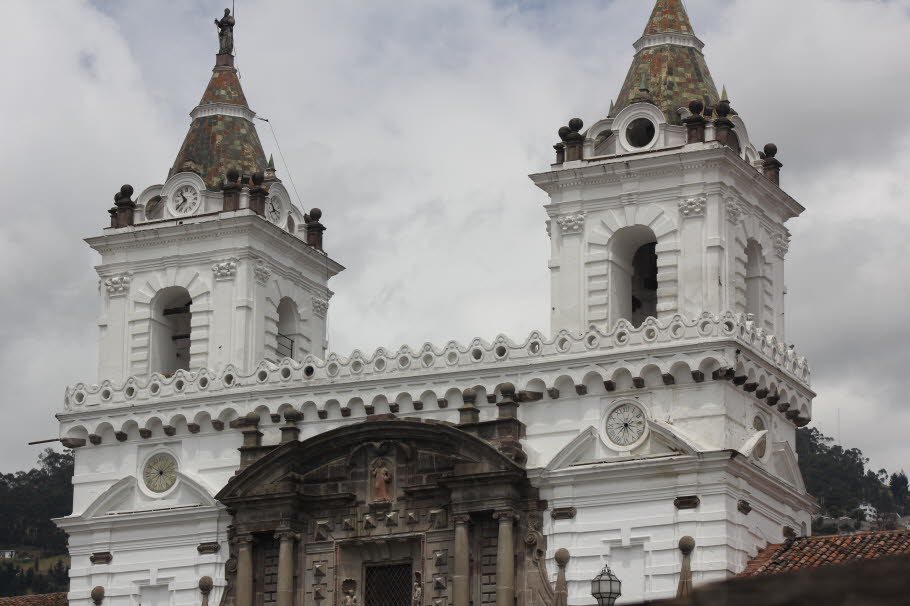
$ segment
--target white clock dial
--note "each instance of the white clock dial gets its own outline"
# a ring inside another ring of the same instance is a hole
[[[267,199],[266,206],[266,214],[269,220],[275,224],[279,224],[283,214],[281,200],[276,196],[271,196]]]
[[[147,488],[153,492],[162,493],[170,489],[176,481],[177,477],[177,463],[172,455],[165,453],[159,453],[151,457],[146,463],[143,473],[143,477]]]
[[[177,190],[173,195],[173,202],[172,207],[175,213],[179,215],[184,215],[189,214],[195,211],[199,204],[200,199],[199,192],[191,185],[184,185]]]
[[[609,415],[606,422],[607,435],[612,442],[621,446],[628,446],[638,441],[644,433],[646,425],[646,420],[643,412],[639,407],[632,404],[622,404],[614,409]]]

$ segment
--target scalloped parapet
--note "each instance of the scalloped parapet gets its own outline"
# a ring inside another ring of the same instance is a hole
[[[810,370],[806,359],[743,316],[729,313],[719,317],[706,313],[694,321],[677,315],[663,322],[650,318],[637,328],[623,320],[607,333],[594,325],[585,333],[560,332],[548,340],[540,331],[533,331],[523,342],[517,343],[505,336],[499,336],[492,343],[476,338],[466,346],[453,341],[440,348],[428,343],[419,349],[403,346],[397,350],[379,348],[369,357],[356,350],[348,357],[332,353],[324,360],[308,355],[302,362],[286,358],[278,363],[263,361],[251,374],[241,374],[230,364],[220,373],[207,369],[189,372],[180,370],[170,377],[154,374],[144,381],[133,376],[118,386],[109,381],[93,385],[79,383],[67,388],[64,400],[65,411],[127,406],[155,399],[274,384],[286,386],[288,383],[321,386],[443,374],[487,371],[498,366],[527,366],[567,360],[582,360],[587,357],[655,350],[681,345],[733,341],[746,347],[755,355],[791,380],[806,388],[810,386]]]

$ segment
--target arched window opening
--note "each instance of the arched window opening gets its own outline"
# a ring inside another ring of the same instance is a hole
[[[182,287],[169,287],[161,290],[153,300],[150,333],[150,370],[168,376],[181,369],[190,370],[191,319],[191,310],[192,300],[187,290]]]
[[[631,279],[632,313],[631,322],[636,326],[640,325],[649,317],[657,317],[657,266],[656,243],[649,243],[638,248],[632,262],[633,271]]]
[[[294,358],[300,345],[299,340],[299,320],[298,309],[295,303],[289,298],[286,297],[281,299],[278,306],[278,318],[276,351],[279,359],[290,358]]]
[[[649,317],[657,317],[658,271],[657,267],[656,236],[650,228],[643,226],[632,226],[618,230],[611,239],[610,256],[611,271],[609,280],[610,288],[610,323],[614,324],[621,319],[627,320],[636,326],[640,325]]]
[[[746,308],[747,314],[753,314],[756,322],[761,323],[763,304],[764,259],[762,247],[757,241],[751,239],[747,242],[746,251]]]

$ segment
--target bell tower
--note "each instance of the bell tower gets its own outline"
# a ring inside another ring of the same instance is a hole
[[[559,130],[556,159],[549,172],[531,176],[535,183],[550,196],[548,229],[551,239],[551,328],[554,333],[562,329],[581,333],[593,325],[610,328],[623,319],[638,327],[649,316],[665,322],[678,314],[693,319],[706,312],[720,316],[727,311],[747,315],[762,329],[784,339],[784,261],[791,235],[783,224],[805,210],[779,187],[779,164],[774,144],[757,150],[740,115],[733,109],[725,91],[719,94],[681,0],[658,0],[642,37],[634,45],[636,53],[617,99],[606,116],[586,130],[578,117]]]
[[[326,315],[331,294],[327,281],[343,269],[324,252],[320,209],[305,213],[298,209],[276,173],[272,159],[267,160],[253,122],[255,114],[248,104],[234,65],[233,46],[234,18],[227,13],[218,24],[220,47],[213,73],[198,105],[192,110],[190,128],[164,183],[144,188],[134,201],[134,187],[125,184],[115,196],[115,205],[110,211],[110,224],[101,235],[85,240],[102,257],[97,269],[101,296],[99,374],[104,380],[150,382],[155,376],[168,380],[177,374],[209,369],[218,372],[229,366],[250,373],[262,360],[301,359],[308,354],[323,356],[326,348]]]

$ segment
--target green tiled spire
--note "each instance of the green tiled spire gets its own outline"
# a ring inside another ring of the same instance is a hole
[[[671,124],[682,124],[677,109],[687,107],[692,100],[702,100],[707,107],[714,107],[719,101],[718,93],[701,50],[702,44],[695,36],[687,14],[681,0],[658,0],[645,29],[645,35],[636,45],[637,51],[610,116],[614,116],[637,99],[643,78],[647,83],[652,103],[661,109]],[[671,42],[660,34],[667,33],[684,34]]]
[[[247,176],[266,169],[266,158],[255,127],[251,120],[254,114],[249,108],[235,68],[231,65],[216,65],[198,107],[194,111],[194,119],[168,176],[188,169],[199,173],[208,188],[214,190],[219,189],[229,169],[235,168]]]
[[[659,33],[677,33],[694,34],[694,32],[683,4],[682,0],[658,0],[653,10],[643,35],[649,35]]]

